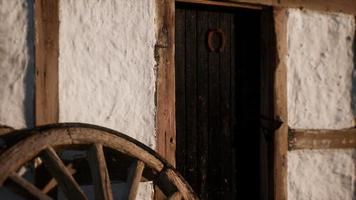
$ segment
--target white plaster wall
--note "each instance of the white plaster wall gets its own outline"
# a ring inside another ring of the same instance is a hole
[[[60,0],[59,67],[59,88],[60,122],[82,122],[100,125],[106,127],[120,131],[138,140],[152,148],[156,147],[155,126],[155,62],[154,58],[155,34],[155,0],[100,0]],[[140,185],[139,199],[151,199],[153,188],[151,183]],[[120,189],[115,189],[114,193],[120,193]]]
[[[291,128],[312,129],[337,129],[354,127],[354,115],[352,110],[356,103],[352,93],[354,89],[353,79],[354,61],[353,45],[355,30],[355,21],[353,16],[344,14],[322,13],[306,10],[290,9],[288,16],[288,54],[287,59],[288,118],[288,124]],[[356,150],[300,150],[288,152],[288,200],[351,200],[356,199],[355,183],[356,165]]]
[[[151,0],[130,1],[126,0],[60,0],[60,26],[59,43],[60,47],[59,64],[59,86],[60,122],[83,122],[95,124],[118,130],[135,138],[155,149],[155,104],[154,100],[155,90],[155,63],[154,56],[155,34],[155,2]]]
[[[0,124],[7,125],[17,128],[23,128],[29,126],[33,126],[34,119],[33,118],[34,103],[33,98],[34,85],[33,46],[33,18],[33,2],[28,0],[0,0]]]
[[[34,41],[33,0],[0,0],[0,124],[11,126],[15,128],[19,128],[32,127],[34,123],[34,64]],[[4,188],[0,188],[0,199],[23,199]]]
[[[352,73],[354,68],[353,51],[353,43],[355,31],[355,23],[354,16],[345,14],[323,13],[290,9],[288,23],[288,47],[287,68],[288,108],[288,123],[290,127],[295,128],[324,129],[335,129],[346,128],[354,126],[354,118],[352,108],[352,97],[351,93],[352,89]]]
[[[299,150],[289,153],[288,172],[289,183],[288,186],[288,200],[352,200],[356,198],[355,192],[355,171],[356,167],[355,163],[356,155],[356,150]]]

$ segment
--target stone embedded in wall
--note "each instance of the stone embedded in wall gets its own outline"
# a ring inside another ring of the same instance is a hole
[[[356,165],[355,161],[356,157],[356,150],[300,150],[294,151],[288,153],[288,200],[351,200],[355,199],[356,187],[355,183]]]
[[[29,0],[0,0],[0,124],[10,126],[17,128],[31,127],[34,123],[34,45],[33,5],[33,1]]]
[[[356,102],[352,102],[352,75],[354,67],[353,49],[353,45],[355,30],[355,21],[354,16],[350,15],[333,13],[323,13],[294,9],[290,9],[288,20],[288,54],[287,58],[288,102],[288,109],[289,127],[294,128],[317,129],[335,129],[346,128],[354,126],[354,117],[352,108]]]

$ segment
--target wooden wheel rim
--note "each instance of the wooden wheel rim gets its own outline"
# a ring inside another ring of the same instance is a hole
[[[38,156],[42,151],[52,147],[54,148],[69,145],[83,145],[100,144],[105,147],[121,152],[145,163],[147,166],[160,173],[164,171],[168,178],[177,188],[184,199],[197,199],[189,185],[185,181],[174,169],[171,165],[170,165],[155,152],[151,149],[128,136],[116,131],[102,127],[93,125],[78,123],[63,123],[57,124],[43,126],[32,129],[22,130],[17,131],[17,135],[25,136],[21,140],[10,147],[0,155],[0,187],[8,177],[26,163]]]

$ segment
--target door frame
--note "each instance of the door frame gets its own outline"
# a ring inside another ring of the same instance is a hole
[[[253,9],[271,9],[271,7],[265,6],[261,6],[261,4],[251,4],[228,2],[215,2],[207,0],[156,0],[157,16],[158,21],[156,26],[157,40],[155,47],[155,57],[157,64],[157,79],[156,102],[157,106],[156,119],[157,151],[160,154],[170,163],[175,167],[176,133],[175,96],[175,3],[178,2],[229,7],[239,7]],[[286,23],[287,9],[273,8],[273,19],[270,20],[270,25],[274,30],[274,35],[270,45],[274,50],[269,57],[270,63],[274,69],[273,74],[273,97],[274,117],[282,121],[287,122],[287,89],[285,84],[286,78],[286,67],[284,59],[286,52]],[[273,150],[273,166],[270,172],[272,180],[273,189],[270,199],[283,200],[287,200],[287,164],[286,159],[288,148],[288,127],[285,122],[272,136]],[[156,191],[155,199],[161,199],[158,191]],[[260,3],[264,5],[263,0]]]

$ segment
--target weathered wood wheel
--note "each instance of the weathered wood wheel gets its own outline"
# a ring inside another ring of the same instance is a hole
[[[33,129],[19,130],[4,134],[0,137],[6,144],[0,151],[0,186],[9,188],[27,199],[55,199],[56,195],[50,195],[50,191],[54,190],[58,187],[69,200],[89,199],[80,186],[91,173],[89,181],[93,186],[95,199],[106,200],[114,199],[112,189],[112,182],[125,178],[126,188],[122,199],[136,199],[138,188],[140,181],[151,181],[166,195],[167,199],[183,199],[187,200],[198,199],[190,187],[174,168],[152,150],[146,146],[124,134],[105,128],[88,124],[70,123],[62,123],[38,127]],[[30,181],[23,177],[19,171],[29,164],[36,171],[42,169],[41,173],[52,175],[46,178],[40,174],[43,183],[39,185],[39,181]],[[69,159],[63,158],[64,152],[79,151],[84,153],[87,169],[83,165],[83,159]],[[117,172],[120,168],[122,172]]]

